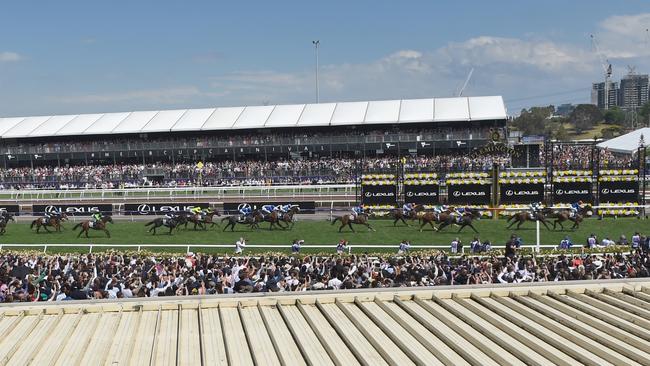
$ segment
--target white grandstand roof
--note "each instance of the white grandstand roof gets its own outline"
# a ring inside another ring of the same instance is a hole
[[[19,365],[352,365],[363,364],[386,365],[650,365],[650,283],[643,279],[623,281],[580,281],[509,285],[452,286],[428,288],[389,288],[381,290],[299,292],[267,294],[140,298],[116,301],[86,301],[38,302],[0,305],[0,328],[3,332],[0,354],[4,364]]]
[[[360,125],[439,122],[456,122],[506,119],[507,115],[502,96],[481,97],[436,98],[311,104],[233,107],[117,113],[9,118],[0,118],[0,138],[20,138],[58,136],[124,134],[184,131],[253,129],[285,127],[310,127],[344,125]]]
[[[639,140],[642,134],[644,137],[646,147],[650,144],[650,128],[642,128],[621,136],[596,144],[600,148],[604,148],[616,153],[629,154],[635,153],[638,149],[639,145]]]

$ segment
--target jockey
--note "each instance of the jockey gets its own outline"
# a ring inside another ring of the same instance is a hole
[[[583,203],[582,201],[578,201],[578,202],[572,204],[570,210],[570,217],[575,217],[575,216],[582,207]]]
[[[363,213],[364,213],[365,209],[364,204],[362,203],[352,208],[352,213],[354,218]]]
[[[278,210],[278,207],[274,205],[268,204],[267,205],[263,205],[261,208],[261,211],[266,215],[272,214],[270,213]]]
[[[540,202],[534,202],[529,205],[530,212],[530,218],[534,220],[537,214],[541,209],[542,207],[542,203]]]
[[[94,210],[92,215],[91,218],[94,223],[100,222],[102,218],[102,214],[101,211],[98,210]]]
[[[203,209],[199,206],[194,206],[190,211],[193,215],[198,216],[199,216],[203,213]]]
[[[44,214],[43,223],[47,223],[53,217],[57,217],[60,215],[60,211],[55,207],[51,207],[53,208],[49,211],[46,211]]]
[[[277,208],[281,213],[286,213],[290,211],[293,206],[293,205],[289,203],[289,204],[282,205],[278,205]]]
[[[412,203],[405,203],[403,206],[403,212],[404,216],[408,216],[409,215],[411,211],[413,211],[416,205],[417,204],[410,202]]]
[[[252,210],[250,206],[246,205],[239,209],[240,216],[240,220],[247,217],[248,216],[252,213]]]
[[[174,219],[174,213],[171,211],[166,211],[163,217],[163,224],[165,224],[169,222],[170,220]]]

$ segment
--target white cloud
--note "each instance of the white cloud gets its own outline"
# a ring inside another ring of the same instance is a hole
[[[23,57],[17,53],[5,51],[6,52],[0,52],[0,62],[14,62],[19,61],[23,59]]]
[[[599,30],[595,35],[605,56],[610,59],[626,59],[650,56],[650,47],[647,29],[650,28],[650,13],[644,13],[632,15],[618,15],[609,17],[599,23]]]

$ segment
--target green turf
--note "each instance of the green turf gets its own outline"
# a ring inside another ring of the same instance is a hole
[[[352,233],[346,227],[342,233],[338,233],[338,224],[333,226],[327,221],[305,221],[297,222],[293,230],[280,230],[268,231],[268,223],[263,224],[261,231],[252,231],[239,225],[235,232],[222,232],[220,228],[203,231],[186,230],[175,231],[173,235],[167,235],[165,229],[155,236],[147,233],[143,222],[117,222],[109,227],[112,237],[106,238],[103,232],[91,231],[90,238],[77,238],[77,233],[71,230],[75,223],[69,222],[65,223],[65,230],[61,233],[43,233],[37,234],[24,223],[10,224],[5,235],[0,237],[0,243],[33,244],[71,243],[86,244],[159,244],[164,247],[173,244],[190,245],[198,247],[202,244],[232,244],[241,236],[246,238],[248,244],[282,244],[289,245],[294,238],[304,239],[306,245],[313,244],[335,245],[339,239],[344,238],[352,245],[396,245],[403,239],[409,239],[413,245],[447,245],[458,235],[466,245],[470,242],[475,234],[467,228],[460,234],[456,234],[457,228],[447,228],[441,232],[434,232],[428,228],[421,233],[413,227],[393,227],[389,220],[372,220],[371,224],[376,228],[377,232],[370,232],[360,226],[355,226],[357,233]],[[577,231],[541,231],[541,244],[556,245],[565,235],[569,235],[575,244],[583,244],[589,234],[593,232],[601,238],[607,236],[616,241],[622,233],[630,238],[635,231],[650,233],[650,222],[631,218],[624,219],[587,219]],[[505,221],[484,219],[474,223],[482,240],[491,240],[494,246],[502,246],[514,230],[507,230]],[[527,246],[535,243],[535,227],[533,223],[526,223],[517,233]],[[393,251],[395,249],[379,249],[374,252]],[[317,252],[327,252],[327,249],[318,249]],[[83,251],[83,249],[68,249],[72,251]],[[213,251],[224,252],[228,250],[221,249]],[[68,248],[56,250],[63,251]]]

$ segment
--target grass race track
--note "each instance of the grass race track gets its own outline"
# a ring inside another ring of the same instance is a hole
[[[397,245],[402,239],[409,239],[413,245],[447,245],[458,235],[466,246],[475,235],[469,228],[465,228],[462,233],[456,234],[457,228],[446,228],[441,232],[435,232],[428,228],[421,234],[415,227],[393,226],[390,220],[371,220],[371,224],[378,231],[372,232],[355,225],[356,234],[344,228],[343,233],[338,233],[338,222],[334,227],[327,221],[315,221],[307,220],[297,222],[293,230],[268,230],[268,223],[263,224],[260,231],[252,231],[245,227],[239,225],[234,232],[222,232],[220,228],[195,231],[189,226],[187,230],[174,231],[173,235],[166,235],[167,229],[163,229],[155,236],[147,233],[143,222],[118,221],[114,224],[109,224],[111,238],[106,238],[104,233],[99,231],[90,231],[90,238],[77,238],[78,231],[71,230],[75,223],[66,221],[63,233],[43,233],[37,234],[25,223],[9,223],[6,234],[0,237],[0,243],[25,244],[58,244],[62,243],[91,244],[157,244],[168,247],[170,251],[179,251],[179,249],[172,250],[171,244],[192,245],[194,251],[229,253],[233,250],[222,248],[200,248],[201,244],[233,244],[241,236],[247,239],[247,244],[280,244],[289,245],[293,239],[304,239],[307,246],[311,244],[335,245],[338,240],[345,238],[352,246]],[[597,220],[593,218],[584,221],[578,231],[548,231],[542,227],[541,236],[542,244],[557,245],[565,235],[569,235],[574,244],[584,244],[588,235],[594,233],[598,235],[599,240],[607,236],[615,241],[623,234],[630,238],[635,231],[650,233],[650,222],[634,218]],[[474,223],[482,240],[491,240],[494,246],[502,246],[514,231],[523,239],[524,245],[535,244],[535,223],[526,223],[519,231],[507,230],[505,220],[492,220],[484,219]],[[382,249],[360,248],[353,251],[357,253],[365,251],[376,252],[394,252],[394,249]],[[87,248],[67,248],[48,248],[60,252],[72,252],[87,251]],[[321,248],[313,252],[329,252]]]

